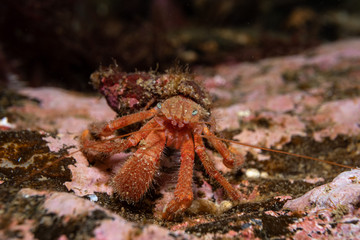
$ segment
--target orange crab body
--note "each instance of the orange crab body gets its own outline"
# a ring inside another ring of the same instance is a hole
[[[118,118],[105,125],[98,133],[99,136],[108,136],[112,134],[117,130],[127,126],[144,120],[148,120],[139,131],[135,132],[127,138],[116,141],[99,143],[95,143],[92,139],[88,130],[84,131],[81,140],[83,149],[91,149],[103,153],[108,153],[112,154],[123,151],[131,147],[138,147],[136,152],[129,158],[118,172],[114,176],[111,184],[121,199],[131,203],[139,201],[144,195],[152,184],[154,177],[160,166],[160,158],[165,147],[172,147],[180,150],[180,168],[176,187],[172,201],[168,203],[163,212],[163,219],[172,219],[177,215],[185,211],[191,204],[193,200],[192,183],[194,159],[196,153],[201,161],[207,173],[221,184],[229,196],[233,200],[238,200],[241,195],[232,186],[216,169],[213,162],[208,157],[201,135],[215,136],[208,127],[206,122],[209,118],[210,114],[205,108],[191,99],[181,95],[177,95],[169,98],[158,104],[152,109],[135,113]],[[213,138],[208,139],[216,150],[222,155],[225,166],[230,167],[239,166],[243,161],[243,159],[235,159],[222,141]]]

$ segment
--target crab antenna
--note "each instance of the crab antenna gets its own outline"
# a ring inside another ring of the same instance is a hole
[[[291,153],[279,150],[276,150],[264,147],[261,147],[249,144],[242,143],[237,141],[220,138],[213,136],[200,135],[202,136],[200,137],[207,138],[212,138],[227,142],[228,142],[244,146],[259,149],[274,152],[282,154],[284,154],[301,158],[308,159],[316,161],[323,162],[328,164],[337,166],[350,169],[356,169],[356,167],[349,166],[333,162],[317,158],[307,156],[293,153]]]
[[[207,124],[211,125],[213,123],[209,122],[203,121],[199,121],[194,123],[203,124]]]
[[[81,152],[81,149],[79,149],[64,156],[59,158],[47,165],[35,171],[21,179],[15,182],[17,186],[20,181],[23,182],[27,180],[37,174],[48,168],[57,163],[65,159],[66,158],[70,157],[79,152]],[[145,129],[136,131],[118,136],[102,140],[101,142],[108,142],[117,139],[121,138],[140,132],[157,130],[161,130],[164,128],[153,128],[151,129]],[[94,146],[98,143],[96,142],[89,144],[88,147]]]

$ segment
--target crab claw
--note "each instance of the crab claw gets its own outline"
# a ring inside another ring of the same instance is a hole
[[[187,196],[183,196],[180,198],[176,198],[170,201],[165,207],[163,211],[162,218],[166,220],[172,220],[177,216],[182,214],[185,210],[189,208],[193,200],[193,195],[191,194],[192,195],[187,194]]]

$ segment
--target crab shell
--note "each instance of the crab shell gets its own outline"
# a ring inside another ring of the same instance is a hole
[[[167,74],[160,74],[153,72],[143,72],[127,73],[121,72],[116,65],[105,68],[101,68],[92,74],[90,78],[93,85],[106,99],[109,106],[120,116],[131,114],[155,106],[158,102],[162,102],[167,99],[174,96],[181,95],[194,101],[199,104],[208,111],[210,110],[211,103],[209,95],[204,90],[200,83],[196,81],[191,74],[177,70],[170,70],[165,73]]]

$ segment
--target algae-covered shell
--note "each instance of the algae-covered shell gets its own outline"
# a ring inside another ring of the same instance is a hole
[[[118,66],[112,66],[105,68],[101,67],[98,71],[94,72],[90,77],[93,85],[106,99],[109,106],[120,116],[130,114],[154,106],[158,103],[172,96],[181,95],[189,98],[196,102],[206,109],[210,110],[211,101],[209,95],[199,83],[195,81],[194,77],[188,73],[176,70],[170,70],[163,74],[152,72],[145,72],[125,73],[119,70]]]

